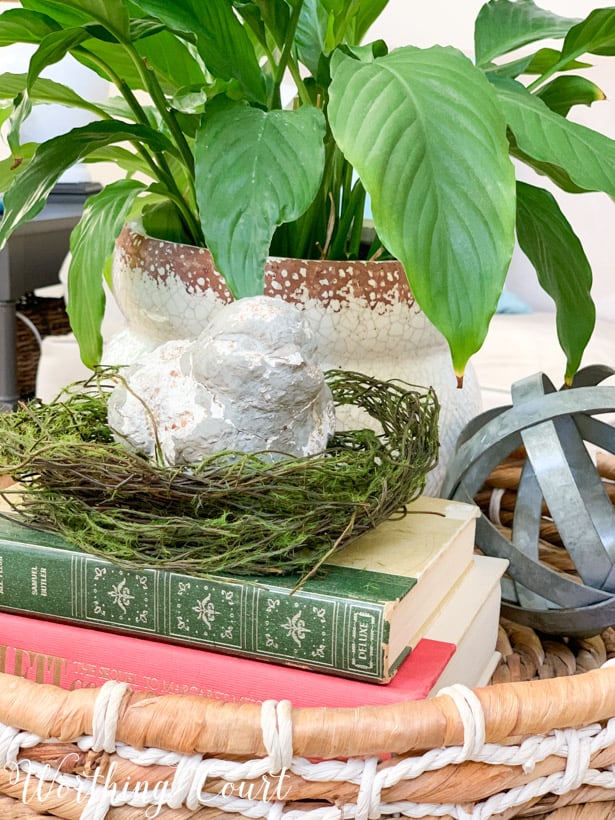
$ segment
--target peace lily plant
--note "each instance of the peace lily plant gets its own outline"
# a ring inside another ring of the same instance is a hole
[[[35,43],[27,74],[0,76],[0,96],[12,156],[2,166],[0,184],[5,193],[0,242],[5,243],[15,228],[41,210],[57,179],[76,161],[115,163],[124,175],[90,198],[71,239],[72,259],[69,275],[69,314],[86,363],[94,364],[101,355],[100,323],[104,307],[102,278],[123,222],[137,215],[151,235],[207,246],[235,298],[262,293],[265,256],[349,258],[359,255],[366,192],[370,195],[375,230],[383,251],[401,260],[419,306],[449,341],[455,371],[460,378],[470,356],[481,346],[504,283],[516,236],[557,308],[557,331],[567,358],[566,379],[571,381],[593,328],[595,310],[590,294],[591,270],[579,240],[551,194],[540,186],[516,181],[511,156],[532,167],[568,192],[603,191],[615,196],[615,140],[566,119],[572,107],[604,98],[600,88],[574,70],[588,66],[588,55],[615,53],[615,8],[595,9],[585,20],[567,19],[540,8],[531,0],[489,0],[475,21],[475,63],[452,47],[388,49],[383,41],[361,44],[388,0],[22,0],[21,7],[0,15],[0,44]],[[20,142],[20,126],[35,104],[52,102],[85,109],[98,119],[36,146]],[[103,104],[81,98],[73,90],[41,77],[42,71],[68,54],[109,80],[119,94]],[[295,97],[284,105],[282,89],[292,82]]]

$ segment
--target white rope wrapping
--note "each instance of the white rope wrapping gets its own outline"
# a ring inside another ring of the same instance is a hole
[[[284,804],[280,802],[275,802],[271,804],[267,814],[267,820],[281,820],[284,815]]]
[[[195,772],[186,797],[186,805],[191,811],[195,811],[202,805],[200,801],[201,795],[204,793],[206,782],[209,776],[216,777],[215,771],[216,767],[216,761],[210,759],[201,761]]]
[[[116,747],[115,752],[120,756],[140,766],[158,765],[167,766],[173,766],[178,764],[183,757],[183,755],[179,753],[161,749],[154,747],[149,747],[145,749],[136,749],[121,742],[116,742]],[[88,751],[93,748],[93,737],[89,735],[85,735],[76,740],[76,745],[83,751]]]
[[[575,790],[581,786],[589,769],[591,754],[591,744],[588,738],[573,729],[555,732],[562,737],[562,743],[567,746],[566,767],[560,782],[554,793],[563,794]]]
[[[110,680],[100,688],[95,702],[92,721],[93,725],[93,732],[92,751],[104,751],[108,753],[115,751],[115,736],[119,715],[119,708],[124,695],[129,689],[129,684]]]
[[[378,758],[369,758],[364,763],[357,800],[356,813],[356,820],[371,820],[379,817],[378,808],[380,801],[380,795],[379,790],[375,790]]]
[[[179,809],[189,798],[193,785],[196,781],[199,767],[202,761],[202,755],[183,756],[177,765],[170,791],[168,795],[167,802],[170,808]]]
[[[15,765],[19,753],[22,748],[32,748],[41,742],[41,738],[34,734],[22,731],[0,723],[0,768],[7,768]]]
[[[102,785],[95,785],[90,794],[90,798],[84,808],[80,816],[80,820],[103,820],[107,815],[112,803],[113,792]]]
[[[292,704],[288,699],[278,702],[276,710],[279,739],[279,743],[281,759],[281,770],[285,769],[289,769],[292,764],[293,754],[293,736],[292,713]]]
[[[382,804],[372,800],[372,809],[379,816],[398,814],[414,818],[449,815],[457,820],[486,820],[494,815],[548,793],[565,793],[566,772],[559,772],[494,796],[468,810],[464,806],[452,804],[420,804],[409,802],[402,802]],[[87,789],[78,775],[58,775],[50,772],[49,766],[23,761],[30,764],[29,769],[43,779],[53,779],[56,784],[80,789],[91,797],[81,816],[81,820],[102,820],[111,806],[128,805],[141,808],[152,807],[157,811],[148,816],[154,816],[163,805],[170,805],[168,798],[170,793],[154,789],[131,792],[125,788],[118,792],[98,785],[93,789]],[[201,792],[196,808],[204,806],[215,807],[230,813],[239,813],[251,818],[263,818],[273,820],[360,820],[360,805],[348,804],[341,807],[333,806],[323,809],[283,811],[283,805],[279,802],[267,802]],[[615,775],[612,771],[600,772],[588,769],[583,779],[584,783],[606,789],[615,789]]]
[[[273,700],[267,700],[262,703],[261,710],[261,725],[263,736],[263,742],[269,757],[269,772],[275,774],[290,767],[293,755],[292,738],[292,706],[288,700],[277,702]]]
[[[260,820],[370,820],[395,813],[412,818],[448,815],[456,820],[485,820],[547,794],[565,795],[585,785],[615,790],[615,766],[600,771],[590,768],[591,757],[615,743],[615,717],[603,727],[597,724],[576,729],[556,730],[545,736],[529,737],[516,747],[484,743],[485,725],[480,703],[472,691],[459,685],[440,691],[451,697],[458,708],[464,727],[464,742],[462,746],[430,750],[421,756],[404,758],[379,769],[379,758],[311,762],[302,758],[292,758],[291,704],[269,702],[262,712],[263,737],[268,754],[267,758],[238,762],[191,755],[180,755],[159,749],[135,750],[125,744],[117,744],[116,755],[143,765],[176,765],[174,780],[146,789],[132,783],[116,785],[99,777],[96,782],[83,776],[59,773],[46,764],[17,759],[19,749],[35,745],[42,740],[35,735],[0,725],[0,762],[16,762],[15,766],[55,786],[71,787],[88,798],[80,820],[103,820],[111,807],[126,805],[147,810],[149,817],[155,817],[163,808],[196,810],[206,806]],[[564,769],[494,795],[474,805],[416,803],[409,801],[382,803],[382,790],[405,780],[412,780],[424,772],[471,759],[494,765],[520,766],[529,773],[539,761],[556,754],[567,760]],[[291,772],[310,781],[351,782],[358,785],[357,802],[311,809],[284,809],[283,778]],[[80,747],[90,748],[113,741],[123,689],[111,685],[97,707],[94,736],[80,739]],[[258,799],[250,792],[269,776],[278,778],[279,794],[272,788],[266,799]],[[216,779],[228,784],[220,792],[206,791],[207,781]]]
[[[474,759],[479,755],[485,744],[485,720],[482,705],[472,690],[460,684],[456,684],[439,690],[437,695],[447,695],[452,698],[458,710],[464,729],[464,742],[461,752],[463,760]]]
[[[497,526],[501,526],[502,524],[500,516],[501,506],[501,502],[505,492],[504,488],[492,488],[490,496],[488,510],[488,518]]]

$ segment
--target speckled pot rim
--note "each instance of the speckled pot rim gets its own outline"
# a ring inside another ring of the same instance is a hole
[[[354,260],[332,261],[269,257],[265,267],[265,296],[279,296],[292,303],[303,303],[308,299],[317,299],[323,302],[323,306],[338,309],[349,300],[363,302],[366,307],[400,304],[414,305],[415,301],[410,291],[403,267],[397,260],[376,261]],[[183,283],[188,292],[211,290],[224,302],[232,302],[232,295],[215,267],[210,252],[205,248],[153,238],[146,235],[136,223],[130,223],[124,227],[118,239],[116,249],[124,269],[140,269],[155,281],[164,284],[170,276]]]

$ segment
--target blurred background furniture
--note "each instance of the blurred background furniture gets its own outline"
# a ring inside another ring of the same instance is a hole
[[[82,210],[82,201],[75,203],[49,203],[39,215],[16,231],[0,254],[0,410],[12,409],[19,397],[17,386],[16,320],[16,303],[23,297],[39,288],[57,283],[60,268],[69,248],[70,232],[78,221]]]

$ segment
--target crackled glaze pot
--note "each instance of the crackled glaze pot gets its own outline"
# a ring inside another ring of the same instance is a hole
[[[304,310],[318,337],[318,352],[322,369],[337,368],[354,370],[383,379],[399,379],[415,385],[434,387],[441,405],[440,422],[440,464],[429,474],[426,492],[437,493],[459,432],[480,410],[480,394],[473,371],[468,368],[462,389],[457,388],[446,340],[431,324],[413,300],[402,265],[395,261],[330,261],[269,258],[265,272],[265,295],[280,297]],[[113,292],[127,320],[128,330],[112,341],[105,351],[105,362],[117,364],[131,363],[140,352],[174,338],[196,338],[219,309],[233,298],[214,267],[210,253],[205,249],[149,238],[133,225],[124,228],[118,240],[113,265]],[[346,425],[358,420],[344,419]]]

